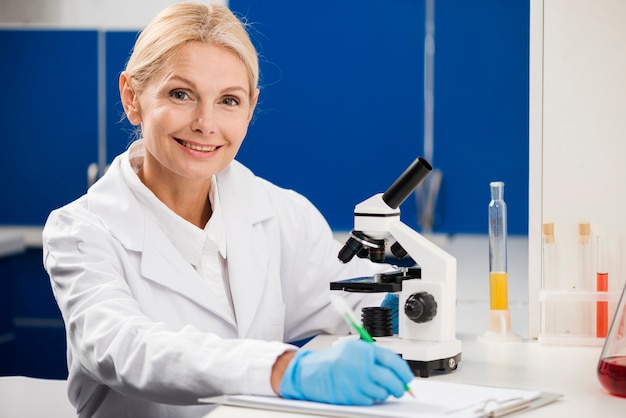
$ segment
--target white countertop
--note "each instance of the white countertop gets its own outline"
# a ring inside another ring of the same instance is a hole
[[[598,413],[603,418],[623,418],[626,414],[626,399],[608,395],[603,389],[596,378],[596,369],[601,347],[565,347],[541,345],[535,341],[509,342],[479,342],[475,335],[458,335],[463,342],[462,359],[457,370],[446,374],[434,374],[428,378],[452,382],[535,390],[562,394],[561,398],[555,402],[537,409],[522,411],[516,415],[533,418],[576,417],[593,416]],[[304,415],[271,411],[255,410],[243,410],[237,407],[220,406],[208,416],[212,418],[231,418],[243,416],[254,418],[274,417],[279,418],[293,418]],[[320,336],[310,342],[306,347],[313,349],[327,347],[337,338],[331,336]]]
[[[43,379],[19,376],[0,376],[0,417],[7,418],[39,418],[43,417],[66,418],[76,417],[76,413],[67,396],[67,385],[65,380]]]
[[[22,235],[16,232],[0,231],[0,257],[5,257],[23,252],[25,251],[26,245],[25,241]]]

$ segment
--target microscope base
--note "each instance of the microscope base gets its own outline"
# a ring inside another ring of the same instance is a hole
[[[413,372],[416,376],[423,377],[429,377],[432,371],[450,372],[456,369],[461,359],[461,341],[457,339],[446,341],[419,341],[402,339],[396,335],[387,337],[375,337],[375,343],[397,353],[407,361]],[[339,338],[339,340],[347,338],[352,339],[360,337],[354,335]]]
[[[456,339],[447,341],[421,341],[402,339],[397,336],[376,338],[376,343],[393,351],[401,355],[408,362],[416,376],[425,377],[429,377],[430,373],[436,370],[445,372],[449,372],[456,369],[461,359],[461,341]]]
[[[429,361],[422,361],[406,360],[415,376],[426,378],[430,376],[431,372],[435,371],[440,372],[445,372],[445,373],[456,370],[461,359],[461,353],[460,353],[453,357]]]

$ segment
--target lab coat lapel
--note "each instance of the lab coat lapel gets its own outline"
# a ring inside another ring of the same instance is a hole
[[[267,279],[269,263],[269,254],[268,241],[262,224],[273,216],[269,199],[266,193],[259,189],[260,182],[245,168],[235,161],[226,170],[219,174],[218,179],[219,194],[223,210],[227,241],[227,252],[229,279],[237,323],[238,335],[243,338],[248,335],[256,317],[260,303],[264,295]]]
[[[255,318],[265,287],[269,259],[267,249],[264,242],[259,236],[260,232],[255,229],[253,225],[231,223],[228,231],[229,241],[232,241],[232,245],[228,245],[228,267],[231,291],[233,298],[239,337],[246,337]]]
[[[141,266],[143,276],[182,295],[201,306],[213,312],[234,326],[231,310],[228,302],[211,294],[210,288],[195,269],[187,262],[161,230],[154,223],[146,223]]]
[[[233,325],[232,314],[227,302],[213,297],[208,286],[193,267],[182,256],[153,219],[137,201],[122,178],[121,165],[126,158],[117,157],[106,174],[88,191],[89,208],[100,217],[111,232],[128,251],[139,253],[141,260],[141,276],[181,294],[198,305],[215,313]]]

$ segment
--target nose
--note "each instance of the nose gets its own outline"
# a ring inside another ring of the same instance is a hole
[[[190,128],[195,132],[206,134],[214,132],[216,124],[215,116],[216,116],[213,108],[210,104],[206,104],[199,103],[196,107],[193,114]]]

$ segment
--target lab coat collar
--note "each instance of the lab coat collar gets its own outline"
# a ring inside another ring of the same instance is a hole
[[[123,180],[134,196],[146,209],[146,213],[153,214],[157,223],[185,259],[194,266],[198,266],[206,238],[206,232],[181,217],[164,204],[149,188],[145,186],[136,173],[143,167],[145,152],[143,140],[137,140],[129,147],[128,154],[129,164],[121,164],[120,169]]]
[[[132,172],[128,158],[128,151],[114,159],[104,176],[97,181],[87,192],[87,204],[90,211],[100,217],[109,231],[126,249],[139,252],[143,250],[143,239],[145,235],[146,219],[146,210],[133,196],[130,188],[123,180],[122,167],[125,163]]]
[[[208,197],[211,203],[213,213],[203,230],[176,214],[154,195],[152,191],[142,183],[136,173],[142,168],[145,154],[145,148],[143,140],[137,140],[128,148],[128,157],[130,164],[122,164],[120,168],[124,181],[134,195],[149,211],[155,215],[159,225],[187,261],[197,268],[200,263],[203,248],[207,237],[216,243],[223,258],[226,258],[225,236],[221,211],[221,207],[215,176],[211,178],[211,186]]]
[[[144,277],[162,285],[182,295],[218,315],[234,326],[230,309],[227,303],[215,300],[207,284],[193,267],[181,254],[162,230],[154,217],[133,195],[122,174],[122,170],[131,170],[127,152],[115,158],[106,174],[89,189],[87,196],[89,209],[101,219],[115,238],[128,250],[141,253],[141,272]]]

